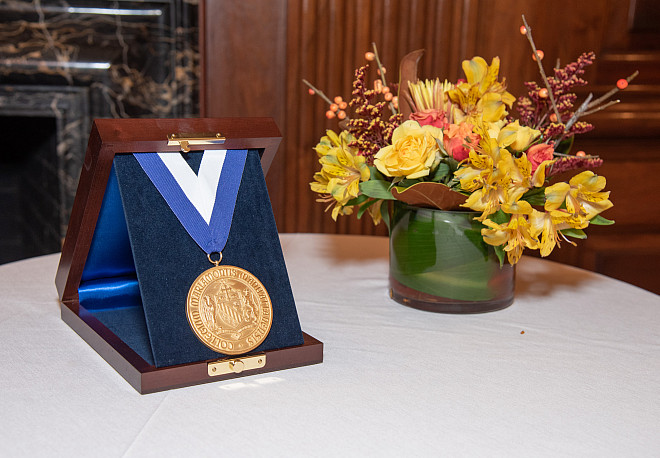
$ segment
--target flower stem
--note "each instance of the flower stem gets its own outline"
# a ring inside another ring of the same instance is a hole
[[[586,116],[597,112],[605,109],[620,102],[620,100],[613,100],[606,103],[583,113],[582,112],[582,116]]]
[[[532,37],[531,30],[526,20],[524,15],[522,15],[522,19],[526,29],[525,34],[529,41],[534,53],[536,57],[536,61],[538,65],[542,79],[548,91],[548,95],[550,99],[554,112],[558,120],[561,120],[561,116],[557,108],[552,89],[551,88],[542,65],[540,56],[537,51],[535,44]]]
[[[375,42],[372,42],[372,46],[376,63],[378,67],[381,81],[383,86],[387,86],[387,83],[384,70],[380,60],[376,44]],[[396,114],[399,112],[395,108],[393,102],[389,102],[389,106],[392,114]]]
[[[601,103],[610,98],[611,96],[620,91],[620,89],[616,86],[602,96],[590,103],[587,107],[589,110],[597,106]],[[637,77],[640,71],[636,71],[628,77],[627,76],[626,80],[629,84],[633,79]],[[594,112],[599,110],[593,110],[588,113]],[[607,106],[612,105],[611,104],[605,105]],[[599,108],[602,109],[604,108]]]
[[[319,96],[330,105],[330,104],[334,103],[324,94],[324,92],[320,90],[310,83],[310,82],[303,78],[302,80],[309,88],[313,90],[315,94]]]
[[[586,99],[575,112],[568,122],[566,123],[565,128],[565,132],[569,130],[573,126],[580,116],[584,115],[584,114],[588,107],[592,98],[593,98],[593,94],[591,92]]]
[[[372,42],[372,47],[374,52],[375,60],[377,64],[379,70],[380,78],[384,86],[387,86],[387,84],[385,76],[381,62],[379,58],[377,47],[375,43],[376,42]]]

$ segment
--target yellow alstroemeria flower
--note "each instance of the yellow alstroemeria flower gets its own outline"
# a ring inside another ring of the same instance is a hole
[[[483,213],[478,219],[482,220],[499,209],[502,202],[507,201],[507,190],[509,182],[505,172],[496,166],[500,160],[500,152],[496,145],[493,150],[482,152],[470,151],[467,161],[455,172],[455,176],[460,180],[461,188],[470,194],[463,206]]]
[[[320,172],[315,173],[314,180],[310,185],[312,190],[322,195],[318,202],[330,202],[328,209],[334,204],[332,215],[334,221],[340,215],[352,214],[352,207],[345,207],[348,202],[359,195],[359,183],[370,179],[370,174],[365,157],[357,155],[357,149],[347,146],[353,139],[351,135],[345,131],[338,135],[332,131],[328,130],[326,135],[315,148],[320,157],[319,162],[322,167]]]
[[[515,151],[522,151],[528,148],[535,139],[540,136],[541,132],[538,130],[525,126],[521,126],[517,120],[505,126],[499,131],[497,137],[498,145],[504,148],[508,147]]]
[[[507,253],[507,257],[510,264],[513,265],[518,262],[523,252],[525,247],[532,249],[538,248],[538,241],[529,222],[524,215],[513,214],[509,222],[502,224],[498,224],[486,218],[482,223],[488,227],[480,230],[485,242],[493,246],[498,246],[505,245],[504,249]]]
[[[516,158],[506,150],[497,148],[495,155],[471,152],[467,164],[454,173],[460,180],[462,189],[471,192],[463,206],[483,213],[477,220],[482,220],[500,209],[508,213],[528,213],[532,211],[527,202],[521,202],[520,198],[532,187],[531,164],[525,157]]]
[[[589,223],[587,219],[583,217],[574,217],[565,210],[555,210],[544,212],[533,210],[529,217],[529,221],[532,228],[532,233],[539,238],[539,249],[542,257],[548,256],[554,249],[555,245],[560,247],[560,238],[575,246],[576,244],[561,234],[561,230],[570,228],[583,229],[587,227]]]
[[[511,107],[516,98],[507,92],[504,82],[497,82],[500,61],[498,57],[493,58],[490,67],[483,58],[477,56],[470,60],[463,61],[462,66],[468,81],[458,85],[452,90],[448,91],[448,95],[451,101],[455,103],[453,115],[454,122],[458,123],[467,120],[475,125],[479,117],[486,122],[495,122],[501,120],[508,114],[506,107]]]
[[[561,182],[545,188],[545,195],[546,199],[545,206],[545,210],[557,210],[565,203],[567,211],[575,217],[584,216],[588,221],[597,215],[613,206],[612,202],[608,199],[610,192],[601,192],[607,183],[605,177],[599,176],[590,171],[585,171],[569,179],[569,183]]]
[[[519,158],[515,158],[508,150],[501,150],[500,154],[500,158],[497,164],[497,168],[501,170],[506,178],[509,201],[517,201],[525,192],[531,188],[531,163],[523,156]]]
[[[340,136],[335,132],[331,130],[326,130],[326,135],[320,139],[318,144],[314,148],[317,153],[319,158],[323,157],[329,154],[334,154],[334,150],[341,145],[341,140]]]
[[[441,129],[429,125],[421,126],[415,121],[408,120],[395,129],[392,136],[392,144],[381,149],[374,157],[374,164],[380,172],[389,177],[403,177],[413,179],[429,175],[431,169],[439,155],[438,140],[442,141],[443,133]]]
[[[461,166],[455,173],[455,176],[460,179],[461,188],[466,191],[474,191],[484,186],[488,176],[492,174],[494,165],[491,155],[477,153],[475,150],[470,150],[468,157],[468,161]]]

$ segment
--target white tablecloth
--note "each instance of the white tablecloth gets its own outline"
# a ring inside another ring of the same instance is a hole
[[[478,315],[446,315],[419,311],[394,303],[388,296],[387,238],[375,237],[285,234],[281,239],[303,330],[325,343],[323,364],[146,395],[140,395],[60,319],[57,295],[53,281],[59,257],[52,255],[0,266],[0,456],[186,456],[660,456],[660,296],[590,272],[532,258],[522,258],[517,271],[516,301],[506,310]]]

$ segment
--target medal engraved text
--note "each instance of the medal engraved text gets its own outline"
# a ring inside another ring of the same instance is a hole
[[[218,352],[232,355],[246,353],[260,345],[269,333],[272,322],[272,306],[268,293],[256,277],[243,269],[231,266],[218,266],[203,272],[193,283],[188,294],[187,307],[187,316],[192,329],[200,340],[208,347]]]

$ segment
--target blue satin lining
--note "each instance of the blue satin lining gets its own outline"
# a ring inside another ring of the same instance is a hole
[[[83,272],[79,289],[79,300],[81,305],[89,310],[102,310],[141,306],[140,294],[127,227],[114,166],[111,170],[89,253]]]
[[[114,310],[132,307],[141,307],[140,293],[137,278],[128,276],[130,277],[123,277],[107,278],[96,280],[91,280],[86,282],[79,287],[79,298],[80,304],[88,310],[93,311],[97,311],[114,309]]]

